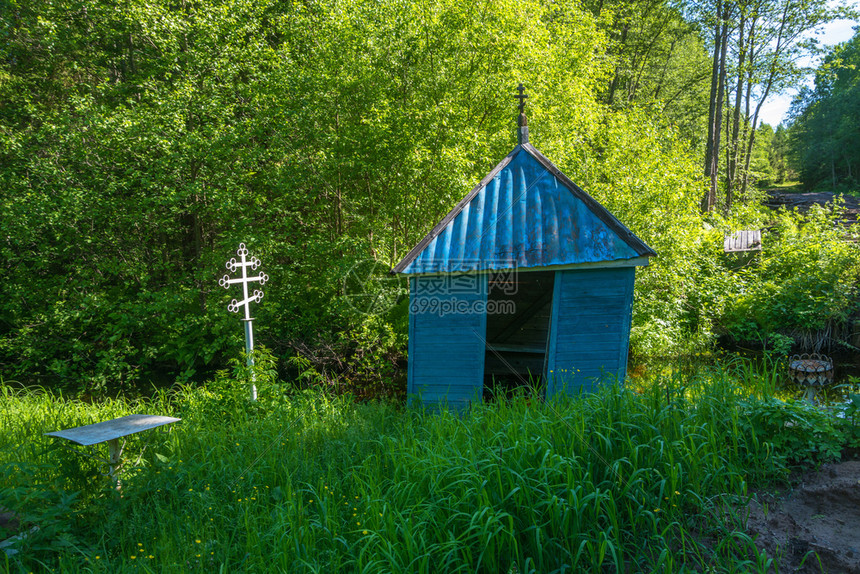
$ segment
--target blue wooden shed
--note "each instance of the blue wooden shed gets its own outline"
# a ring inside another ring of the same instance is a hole
[[[392,272],[409,275],[410,301],[407,393],[427,403],[446,402],[454,407],[481,399],[490,384],[513,384],[542,380],[548,397],[560,391],[575,393],[591,389],[604,376],[625,379],[636,266],[646,266],[654,251],[558,169],[528,141],[528,129],[521,98],[517,146],[413,248]]]

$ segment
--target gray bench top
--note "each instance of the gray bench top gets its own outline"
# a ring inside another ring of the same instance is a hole
[[[181,419],[172,417],[152,415],[134,414],[107,421],[44,434],[48,436],[63,438],[84,446],[92,445],[116,439],[132,434],[180,421]]]

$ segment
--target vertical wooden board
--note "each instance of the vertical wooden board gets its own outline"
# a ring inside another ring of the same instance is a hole
[[[411,406],[413,394],[415,393],[414,386],[414,371],[411,359],[414,355],[415,335],[414,337],[415,321],[415,316],[412,312],[410,307],[408,326],[407,357],[407,404]],[[410,295],[416,292],[417,288],[417,282],[420,277],[412,276],[409,279],[409,291]]]
[[[557,368],[556,363],[558,348],[556,340],[556,329],[559,319],[561,304],[560,290],[562,281],[562,271],[557,271],[554,276],[553,297],[551,309],[547,349],[546,366],[547,372],[543,374],[546,381],[546,399],[552,397],[557,391],[557,383],[554,373]]]
[[[548,396],[565,389],[570,394],[592,390],[601,378],[622,380],[626,374],[626,361],[629,338],[634,268],[615,268],[609,269],[558,271],[556,275],[550,331],[549,357],[547,362]],[[587,316],[587,321],[581,319]]]
[[[468,274],[463,276],[445,275],[413,277],[410,283],[410,308],[408,382],[407,388],[410,404],[417,396],[426,404],[446,402],[455,407],[466,405],[471,401],[479,401],[483,391],[483,381],[486,327],[487,274]]]
[[[629,352],[629,346],[630,332],[632,320],[632,312],[635,278],[635,267],[631,267],[625,271],[629,271],[625,279],[624,284],[626,288],[624,298],[624,303],[622,317],[622,337],[619,348],[619,362],[618,381],[623,383],[626,378],[627,360]]]

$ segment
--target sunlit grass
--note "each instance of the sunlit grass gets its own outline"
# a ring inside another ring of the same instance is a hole
[[[708,566],[726,572],[766,571],[767,561],[743,530],[742,506],[751,486],[785,479],[785,457],[756,435],[738,404],[753,394],[767,395],[772,389],[766,375],[729,365],[724,369],[654,376],[626,390],[607,383],[600,392],[576,398],[559,397],[547,403],[521,397],[475,406],[470,412],[424,412],[387,404],[356,404],[346,397],[327,397],[309,392],[287,395],[287,387],[275,384],[262,388],[259,403],[247,403],[243,383],[183,389],[136,404],[120,400],[90,405],[40,392],[2,392],[0,447],[3,492],[0,505],[23,511],[27,521],[43,527],[26,542],[19,558],[0,558],[0,569],[26,573],[44,564],[65,572],[215,572],[509,572],[700,571]],[[41,434],[137,412],[179,416],[184,420],[169,431],[142,434],[129,449],[147,446],[140,470],[125,476],[121,494],[111,491],[97,467]]]
[[[780,183],[773,183],[767,188],[772,189],[776,189],[783,192],[803,192],[802,183],[798,181],[785,181]]]

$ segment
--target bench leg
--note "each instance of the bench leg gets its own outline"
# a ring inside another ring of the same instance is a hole
[[[117,491],[120,489],[120,483],[118,477],[118,473],[121,461],[122,448],[119,443],[119,438],[108,440],[109,458],[109,468],[110,478],[115,482]]]

